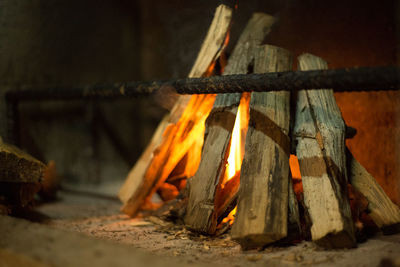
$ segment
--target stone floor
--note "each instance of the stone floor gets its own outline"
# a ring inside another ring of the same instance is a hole
[[[37,206],[34,214],[29,216],[29,220],[38,222],[44,226],[83,234],[92,238],[111,241],[127,246],[133,250],[149,253],[155,257],[167,260],[177,260],[184,265],[194,264],[218,266],[291,266],[295,265],[330,266],[400,266],[400,234],[388,236],[378,233],[371,237],[365,242],[359,243],[357,249],[325,250],[308,241],[304,241],[296,245],[285,247],[272,246],[262,250],[242,251],[239,245],[230,239],[229,233],[216,237],[209,237],[193,233],[178,225],[163,221],[155,217],[145,219],[132,219],[119,212],[120,204],[116,197],[105,196],[93,193],[87,194],[70,191],[60,191],[58,201]]]

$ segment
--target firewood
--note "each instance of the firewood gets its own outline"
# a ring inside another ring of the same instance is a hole
[[[180,96],[177,102],[171,111],[162,121],[159,125],[150,143],[142,155],[129,174],[119,193],[119,197],[123,204],[122,211],[131,216],[135,216],[139,210],[141,206],[162,183],[167,179],[169,174],[184,156],[191,146],[202,146],[202,137],[205,119],[211,109],[214,100],[214,96],[195,96]],[[195,63],[188,77],[199,77],[203,75],[211,64],[216,60],[223,49],[224,41],[228,31],[232,14],[232,10],[226,6],[220,5],[216,10],[214,18],[198,55]],[[185,110],[190,110],[186,117],[182,116]]]
[[[15,146],[4,143],[0,141],[0,182],[6,182],[29,183],[35,183],[40,182],[42,177],[45,166],[44,164],[30,155]]]
[[[178,196],[179,192],[177,188],[173,185],[168,183],[164,183],[163,185],[159,187],[157,192],[163,201],[169,201],[174,199]]]
[[[325,247],[332,248],[354,247],[355,243],[354,229],[347,191],[347,179],[345,155],[345,125],[331,89],[299,91],[298,96],[294,134],[297,142],[296,151],[301,171],[305,203],[312,222],[311,230],[312,240]],[[327,63],[320,58],[310,54],[303,54],[298,58],[300,70],[327,69]]]
[[[1,204],[15,208],[27,206],[33,199],[35,194],[39,191],[45,165],[41,162],[15,146],[4,143],[0,140],[0,196]]]
[[[290,145],[289,133],[290,113],[290,92],[286,91],[279,92],[255,92],[251,94],[249,127],[246,138],[245,153],[240,175],[240,189],[237,212],[232,231],[232,237],[236,240],[245,248],[259,247],[279,240],[287,236],[288,216],[289,161]],[[289,71],[292,67],[292,58],[289,51],[275,46],[266,45],[260,47],[256,50],[254,71],[258,73],[282,71]]]
[[[353,157],[348,150],[347,158],[349,169],[349,181],[352,186],[366,197],[369,203],[367,209],[369,215],[378,227],[382,229],[383,232],[389,234],[399,232],[400,228],[400,208],[391,201],[382,188],[376,181],[374,177]]]
[[[187,211],[184,221],[187,226],[193,230],[214,235],[219,215],[216,211],[219,207],[215,207],[215,200],[217,192],[220,188],[222,179],[227,161],[229,145],[241,94],[234,93],[217,95],[213,108],[206,122],[206,131],[201,160],[200,165],[194,177],[188,180],[189,190],[189,197]],[[266,34],[268,34],[275,19],[267,14],[255,13],[252,17],[241,35],[231,56],[225,69],[224,75],[247,73],[249,66],[254,59],[254,51],[256,46],[260,45]],[[232,198],[237,193],[231,191]],[[221,209],[218,213],[225,213]],[[240,183],[237,178],[236,183]]]

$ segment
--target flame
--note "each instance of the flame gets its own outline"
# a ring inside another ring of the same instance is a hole
[[[223,46],[223,50],[224,49],[228,46],[230,38],[230,31],[228,31],[225,37],[225,38],[222,48]]]
[[[234,177],[236,173],[240,172],[242,162],[244,154],[245,139],[248,126],[249,116],[249,111],[250,93],[244,93],[241,99],[238,109],[232,133],[231,142],[225,173],[226,181],[228,181]]]
[[[245,149],[245,142],[249,119],[249,115],[250,93],[243,93],[240,102],[237,112],[231,138],[225,170],[225,173],[219,190],[218,190],[216,199],[217,215],[222,211],[218,208],[225,207],[230,200],[231,202],[231,197],[235,195],[239,187],[241,165],[243,160]],[[232,225],[234,221],[234,216],[236,213],[237,208],[235,207],[221,222],[220,226],[228,223]]]
[[[239,106],[232,134],[231,144],[229,154],[229,156],[227,160],[227,180],[231,180],[238,170],[239,171],[240,171],[241,163],[241,141],[240,143],[241,138],[240,121],[242,110],[242,106]]]
[[[235,207],[228,215],[228,216],[223,219],[221,223],[222,225],[228,223],[231,225],[233,224],[235,217],[234,219],[237,210],[237,206],[235,206]]]
[[[290,169],[292,176],[293,179],[301,179],[301,176],[299,164],[297,156],[291,154],[289,160]]]
[[[297,156],[291,154],[289,159],[289,163],[292,179],[293,185],[293,189],[296,196],[299,201],[302,198],[303,188],[301,175],[299,163]]]
[[[212,76],[214,73],[215,69],[216,61],[213,61],[207,69],[203,76],[206,77]]]

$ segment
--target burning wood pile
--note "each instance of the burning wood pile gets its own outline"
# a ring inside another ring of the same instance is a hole
[[[293,243],[303,239],[311,239],[320,245],[329,248],[354,247],[363,225],[363,217],[367,212],[370,219],[385,233],[400,232],[400,210],[388,197],[372,176],[353,157],[345,146],[345,139],[349,137],[349,128],[345,125],[331,89],[296,90],[260,92],[186,95],[180,96],[172,110],[161,122],[146,150],[133,168],[121,190],[119,196],[123,203],[122,211],[131,216],[154,214],[166,214],[184,223],[188,229],[208,235],[218,235],[229,230],[233,239],[238,241],[244,248],[262,247],[274,243]],[[252,88],[244,88],[246,76],[258,79],[250,74],[271,73],[282,79],[282,72],[292,70],[294,61],[291,52],[279,47],[261,44],[264,38],[270,31],[276,20],[271,16],[260,13],[254,14],[243,31],[228,61],[225,50],[229,40],[229,33],[231,26],[232,10],[222,5],[216,9],[215,16],[189,77],[207,77],[213,75],[239,75],[224,81],[243,91],[252,91]],[[57,186],[54,162],[47,166],[15,147],[4,143],[0,140],[0,214],[8,214],[31,205],[41,186],[43,198],[54,198],[54,191]],[[153,92],[153,82],[148,88],[140,83],[125,83],[110,88],[106,86],[69,90],[16,90],[7,94],[8,111],[17,119],[19,101],[33,99],[92,99],[122,96],[131,96],[135,93]],[[297,69],[301,71],[316,70],[326,70],[328,66],[324,60],[311,54],[304,54],[297,57]],[[151,201],[156,192],[164,202],[158,204]],[[18,119],[12,120],[10,130],[18,129]],[[214,86],[220,90],[222,85],[209,83],[206,91]],[[365,80],[358,85],[370,85]],[[18,141],[18,130],[17,135],[11,134]]]
[[[172,110],[160,123],[150,143],[130,173],[118,196],[123,203],[122,211],[131,216],[136,216],[154,210],[164,210],[172,207],[177,215],[189,229],[205,234],[216,235],[230,228],[232,237],[245,248],[261,247],[276,242],[293,242],[309,237],[321,246],[329,248],[350,248],[356,245],[356,230],[361,227],[358,223],[360,212],[367,212],[378,227],[387,232],[397,231],[400,224],[400,209],[394,205],[371,175],[355,160],[345,146],[346,128],[332,91],[328,89],[301,90],[295,95],[288,91],[270,92],[235,93],[180,96]],[[282,48],[270,45],[262,45],[263,39],[270,31],[275,21],[275,17],[260,13],[254,14],[247,24],[226,64],[224,51],[229,39],[232,10],[222,5],[217,8],[215,16],[189,77],[202,77],[212,75],[216,64],[220,64],[223,75],[292,71],[293,58],[290,52]],[[302,54],[297,59],[298,70],[319,70],[329,68],[325,60],[310,54]],[[363,210],[356,212],[349,199],[348,183],[352,192],[368,201]],[[158,204],[151,201],[153,193],[157,193],[165,203]],[[295,166],[296,159],[291,153],[297,155],[301,176],[297,178]]]
[[[350,248],[356,245],[355,222],[359,222],[359,216],[350,205],[348,186],[368,203],[362,211],[368,212],[377,226],[388,231],[397,231],[400,221],[400,209],[392,203],[372,176],[355,160],[345,146],[346,127],[331,89],[315,90],[301,90],[295,96],[288,91],[217,94],[181,96],[169,114],[162,120],[149,145],[130,173],[118,196],[123,203],[122,211],[131,216],[151,210],[172,206],[189,229],[205,234],[216,235],[231,227],[232,238],[240,243],[243,248],[261,247],[276,242],[292,242],[308,237],[325,248]],[[203,77],[213,74],[215,63],[221,64],[222,75],[292,71],[293,58],[290,52],[280,47],[261,44],[275,22],[275,17],[260,13],[254,14],[243,31],[226,65],[224,50],[228,42],[232,13],[230,8],[222,5],[217,8],[215,16],[189,77]],[[303,54],[297,58],[298,70],[319,70],[329,68],[325,60],[310,54]],[[151,198],[156,191],[165,203],[161,204],[152,203]],[[292,177],[292,173],[299,172],[295,168],[296,159],[292,154],[297,154],[301,177]]]

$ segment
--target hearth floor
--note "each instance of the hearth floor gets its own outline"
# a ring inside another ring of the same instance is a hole
[[[321,249],[311,242],[304,241],[294,246],[284,247],[272,246],[260,251],[254,250],[242,251],[239,245],[230,239],[229,233],[215,238],[200,235],[187,231],[184,227],[160,220],[154,217],[147,219],[132,219],[119,212],[120,204],[116,197],[103,197],[93,194],[85,194],[68,191],[59,191],[59,201],[39,205],[35,209],[35,213],[28,218],[50,228],[55,228],[80,233],[96,239],[104,239],[123,244],[137,250],[149,253],[158,257],[168,259],[173,258],[184,264],[191,264],[227,266],[291,266],[295,265],[308,266],[379,266],[383,263],[390,262],[400,267],[400,234],[389,236],[378,234],[359,244],[356,249],[327,250]]]

